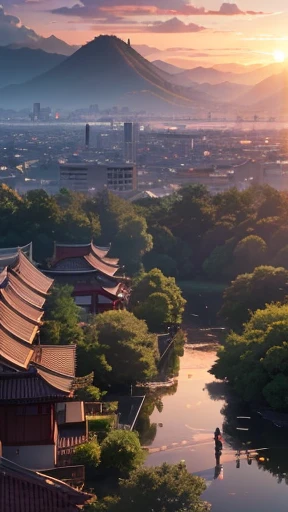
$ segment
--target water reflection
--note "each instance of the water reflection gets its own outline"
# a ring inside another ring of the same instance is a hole
[[[149,448],[148,465],[156,465],[165,462],[174,463],[185,460],[189,470],[205,478],[209,486],[203,497],[213,504],[212,512],[241,512],[245,509],[252,512],[271,512],[273,508],[279,512],[286,512],[288,473],[288,450],[287,431],[276,427],[270,422],[263,420],[257,412],[251,412],[245,404],[241,404],[231,392],[227,384],[216,380],[208,372],[215,359],[215,352],[208,353],[197,351],[190,347],[186,347],[184,356],[181,360],[181,367],[177,385],[172,388],[159,389],[148,395],[137,425],[142,443]],[[223,433],[223,451],[220,457],[215,453],[214,432],[218,425]],[[236,495],[238,501],[234,503]]]
[[[163,410],[164,405],[162,400],[164,396],[174,395],[177,392],[178,384],[177,380],[174,385],[168,388],[159,388],[153,391],[146,390],[146,398],[144,404],[137,420],[136,429],[139,433],[140,441],[143,446],[148,446],[152,445],[156,437],[157,433],[157,428],[160,428],[164,425],[160,422],[159,424],[151,422],[150,417],[153,415],[155,408],[160,414]]]

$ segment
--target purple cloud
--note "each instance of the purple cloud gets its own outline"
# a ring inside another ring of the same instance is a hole
[[[85,18],[101,19],[111,23],[113,17],[116,19],[134,16],[149,15],[171,15],[175,17],[183,15],[233,16],[238,15],[255,15],[264,14],[263,12],[249,11],[243,11],[235,4],[223,2],[218,10],[208,10],[203,7],[198,7],[193,5],[187,0],[81,0],[81,2],[75,4],[71,7],[63,6],[50,11],[55,14]]]

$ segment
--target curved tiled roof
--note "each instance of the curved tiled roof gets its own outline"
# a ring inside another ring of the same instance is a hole
[[[83,272],[87,271],[87,272],[91,271],[91,265],[82,257],[73,257],[71,258],[66,258],[57,262],[53,268],[54,271],[65,272],[71,271],[74,272],[83,271]]]
[[[38,368],[37,371],[38,373],[49,385],[57,390],[63,391],[65,393],[70,394],[72,389],[72,386],[74,379],[73,377],[69,377],[60,375],[49,371],[47,370]]]
[[[75,377],[75,367],[76,349],[76,345],[66,345],[60,346],[50,345],[52,346],[44,345],[39,345],[34,347],[34,354],[32,360],[35,364],[35,365],[50,369],[52,371],[66,376]]]
[[[18,294],[26,301],[35,307],[41,310],[41,309],[45,302],[45,297],[27,287],[24,281],[20,278],[16,272],[9,270],[9,281]]]
[[[8,362],[25,369],[27,368],[33,354],[33,350],[31,346],[27,345],[16,340],[9,334],[0,326],[0,356]]]
[[[82,509],[84,504],[92,501],[93,496],[78,490],[63,482],[45,474],[31,470],[18,465],[0,456],[0,486],[1,490],[0,499],[0,508],[1,512],[40,512],[53,510],[55,512],[62,510],[66,512],[78,512]]]
[[[16,312],[11,309],[2,301],[0,301],[0,325],[6,330],[17,338],[28,343],[32,343],[36,334],[38,329],[38,325],[19,316]]]
[[[56,388],[52,385],[42,376],[40,371],[36,370],[32,372],[16,372],[13,374],[0,374],[0,401],[20,402],[32,400],[31,401],[60,398],[60,399],[69,394],[69,390],[67,391],[60,388]]]
[[[91,253],[86,256],[84,256],[85,260],[95,269],[103,273],[104,274],[112,277],[117,272],[118,268],[119,267],[112,267],[95,257],[93,253]]]
[[[102,247],[99,247],[93,244],[93,242],[92,241],[90,246],[92,251],[96,257],[103,261],[107,264],[113,266],[117,266],[119,261],[119,259],[106,257],[110,250],[110,247],[106,248]]]
[[[0,289],[0,293],[3,298],[5,303],[10,307],[17,313],[17,312],[29,320],[31,320],[33,323],[40,324],[42,316],[43,316],[44,312],[34,307],[23,299],[17,292],[8,280],[7,287]]]
[[[46,276],[33,265],[21,251],[19,251],[19,261],[17,266],[17,270],[15,269],[20,276],[20,278],[26,282],[32,289],[37,291],[43,294],[47,294],[54,281]]]

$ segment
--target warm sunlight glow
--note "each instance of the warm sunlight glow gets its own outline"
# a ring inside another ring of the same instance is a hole
[[[273,54],[274,59],[275,61],[280,63],[285,61],[286,57],[286,55],[284,51],[280,50],[275,50]]]

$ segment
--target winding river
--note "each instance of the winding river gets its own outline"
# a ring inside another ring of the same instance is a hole
[[[146,399],[146,403],[139,418],[138,425],[142,442],[149,450],[146,465],[158,465],[164,462],[175,463],[185,460],[188,469],[193,473],[205,478],[207,485],[203,498],[212,504],[212,512],[288,512],[288,429],[278,428],[268,421],[262,419],[257,412],[253,413],[237,402],[226,384],[216,380],[209,372],[216,358],[215,349],[197,343],[197,331],[201,339],[202,332],[196,328],[189,333],[188,340],[181,362],[177,382],[173,388],[158,390]],[[222,468],[216,467],[213,434],[216,427],[220,428],[224,435],[223,451],[221,459]],[[247,416],[251,419],[239,419],[238,416]],[[251,454],[248,459],[246,449]]]

